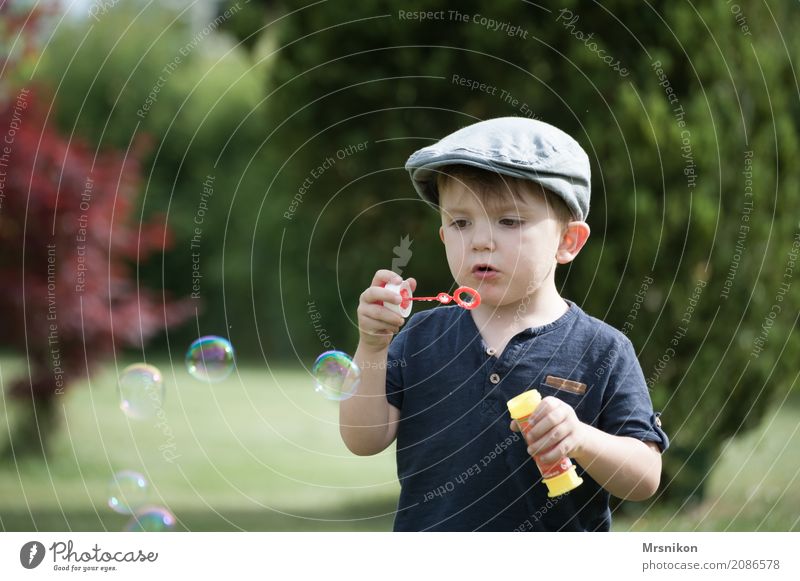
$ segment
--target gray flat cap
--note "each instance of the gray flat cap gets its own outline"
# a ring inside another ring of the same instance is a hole
[[[589,212],[590,198],[590,166],[587,154],[574,139],[556,127],[540,121],[521,117],[505,117],[487,120],[470,125],[445,137],[435,144],[416,151],[409,158],[405,166],[419,195],[428,202],[438,205],[438,191],[436,185],[437,169],[454,164],[463,164],[538,183],[563,199],[577,220],[585,220]]]

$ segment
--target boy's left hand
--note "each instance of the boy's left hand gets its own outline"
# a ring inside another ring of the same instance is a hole
[[[531,456],[537,457],[542,464],[552,464],[564,457],[574,457],[580,454],[585,438],[585,425],[577,417],[573,408],[558,398],[549,396],[542,399],[531,419],[532,426],[523,434],[528,446],[527,451]],[[520,431],[516,421],[512,419],[511,426],[512,431]]]

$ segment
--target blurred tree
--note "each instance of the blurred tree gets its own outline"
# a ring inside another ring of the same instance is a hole
[[[227,14],[234,13],[222,23],[220,29],[233,35],[236,39],[246,50],[253,52],[270,18],[278,14],[282,4],[275,0],[251,0],[243,5],[241,0],[224,0],[218,4],[217,17],[223,17]]]
[[[172,301],[139,285],[130,268],[169,243],[168,231],[156,221],[138,223],[134,211],[141,180],[141,143],[125,151],[94,153],[80,139],[66,140],[47,121],[47,105],[30,89],[22,89],[15,99],[1,104],[0,124],[5,136],[0,165],[2,173],[2,203],[0,213],[0,319],[3,323],[3,346],[26,358],[28,372],[11,383],[8,393],[28,410],[19,417],[4,456],[46,452],[48,441],[58,423],[56,400],[74,383],[91,375],[98,366],[123,346],[143,348],[146,341],[163,328],[186,319],[193,311],[189,303]]]
[[[229,335],[241,356],[257,350],[252,320],[254,305],[249,301],[252,241],[252,213],[271,174],[259,150],[266,134],[262,104],[266,64],[254,61],[222,31],[229,19],[217,20],[194,32],[182,16],[160,4],[123,1],[99,17],[99,22],[89,20],[60,27],[42,58],[36,77],[59,88],[54,98],[58,104],[57,121],[63,131],[79,135],[98,148],[123,148],[138,135],[148,136],[154,145],[142,159],[146,179],[138,210],[145,217],[158,213],[174,234],[175,245],[159,259],[141,267],[139,274],[142,280],[181,295],[189,294],[198,310],[198,323],[173,330],[153,347],[176,349],[182,357],[183,349],[199,334]],[[228,13],[234,19],[249,6],[242,2]],[[222,309],[224,293],[237,298]]]
[[[12,98],[11,93],[15,87],[29,77],[37,59],[40,55],[40,46],[43,33],[48,27],[47,22],[59,14],[58,2],[42,3],[33,6],[28,2],[12,1],[0,2],[0,101],[5,102]]]
[[[725,440],[756,423],[794,381],[798,288],[792,279],[793,242],[798,234],[796,213],[787,210],[785,198],[798,190],[798,174],[787,161],[797,158],[798,83],[791,59],[800,52],[797,34],[798,14],[785,3],[751,4],[710,3],[697,6],[659,1],[643,6],[617,1],[590,4],[569,1],[554,8],[512,0],[487,3],[471,0],[458,3],[378,0],[359,4],[330,1],[306,6],[281,22],[280,63],[269,80],[270,166],[276,169],[256,231],[255,246],[275,250],[259,262],[280,275],[260,296],[282,296],[284,342],[303,353],[323,350],[317,331],[321,324],[339,347],[354,346],[358,335],[354,322],[358,296],[377,268],[391,266],[392,250],[406,234],[415,241],[404,276],[416,276],[421,292],[440,291],[452,285],[436,234],[439,218],[418,200],[402,167],[410,152],[472,122],[494,116],[533,116],[565,129],[585,147],[593,164],[592,239],[577,261],[558,274],[562,292],[589,312],[624,330],[636,345],[655,404],[674,443],[665,457],[664,496],[695,501],[702,496],[706,477]],[[306,314],[306,303],[316,305],[314,325]]]

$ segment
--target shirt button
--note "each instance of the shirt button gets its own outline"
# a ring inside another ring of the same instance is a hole
[[[496,350],[493,348],[489,348],[486,350],[486,354],[490,356],[494,356],[496,354]]]
[[[500,376],[496,373],[494,373],[490,375],[490,379],[489,377],[491,383],[496,384],[500,382]]]

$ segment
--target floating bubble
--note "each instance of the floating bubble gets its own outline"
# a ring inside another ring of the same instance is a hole
[[[227,339],[217,336],[204,336],[194,341],[187,350],[185,361],[188,372],[197,379],[203,381],[218,382],[227,378],[233,370],[235,364],[233,347]]]
[[[319,356],[314,363],[312,370],[316,386],[316,391],[324,395],[327,399],[339,401],[350,398],[355,392],[360,381],[360,368],[347,354],[340,351],[327,351]]]
[[[119,384],[121,401],[120,406],[122,410],[128,417],[138,420],[146,420],[154,417],[163,404],[164,392],[163,379],[160,371],[154,366],[142,363],[138,363],[126,367],[119,376]]]
[[[143,508],[136,512],[124,527],[124,531],[129,532],[167,532],[173,530],[176,522],[174,515],[165,508],[152,506]]]
[[[108,504],[110,508],[116,512],[123,514],[132,514],[147,503],[148,497],[148,484],[146,479],[139,472],[125,470],[114,474],[109,484]]]

